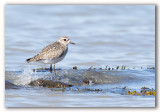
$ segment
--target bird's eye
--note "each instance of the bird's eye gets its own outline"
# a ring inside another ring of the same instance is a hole
[[[66,39],[63,40],[66,41]]]

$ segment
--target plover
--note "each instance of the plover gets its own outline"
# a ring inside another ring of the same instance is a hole
[[[63,60],[66,55],[68,51],[68,44],[76,44],[72,42],[71,42],[69,38],[67,36],[63,36],[59,38],[58,41],[54,42],[47,46],[42,49],[42,51],[41,51],[36,55],[33,57],[26,60],[28,63],[33,62],[38,62],[46,64],[50,64],[51,79],[52,81],[52,64],[54,64],[54,70],[55,76],[56,78],[55,64],[60,61]]]

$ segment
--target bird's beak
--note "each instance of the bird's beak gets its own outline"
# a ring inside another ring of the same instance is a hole
[[[74,44],[74,45],[76,44],[70,41],[69,44]]]

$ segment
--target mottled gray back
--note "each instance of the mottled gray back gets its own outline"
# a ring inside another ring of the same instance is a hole
[[[63,53],[67,47],[68,46],[64,46],[66,45],[59,43],[61,42],[55,42],[49,45],[44,48],[43,49],[42,51],[32,58],[35,62],[36,61],[44,59],[51,59],[56,58],[63,54]]]

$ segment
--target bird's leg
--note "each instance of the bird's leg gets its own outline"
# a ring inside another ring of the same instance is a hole
[[[55,80],[58,81],[58,79],[56,75],[55,67],[55,63],[54,65],[54,69],[55,75]]]
[[[52,81],[52,65],[51,63],[50,67],[51,79]]]

